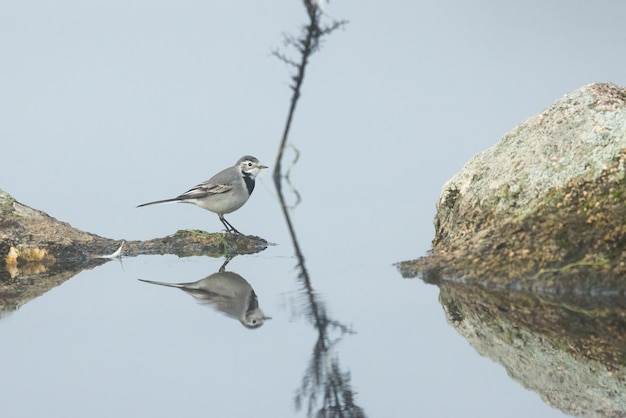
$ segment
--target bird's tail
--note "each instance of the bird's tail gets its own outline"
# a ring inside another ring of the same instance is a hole
[[[176,202],[181,200],[178,198],[169,198],[171,199],[167,199],[149,202],[138,205],[137,208],[146,206],[151,205],[163,203]]]
[[[185,287],[184,284],[174,283],[170,283],[154,281],[143,279],[137,279],[140,281],[152,284],[170,287],[181,288]]]

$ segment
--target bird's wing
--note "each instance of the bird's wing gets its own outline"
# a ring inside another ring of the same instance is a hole
[[[209,195],[225,193],[232,189],[233,186],[230,184],[214,184],[205,182],[198,185],[187,191],[176,198],[178,200],[194,199],[201,198],[205,197]]]

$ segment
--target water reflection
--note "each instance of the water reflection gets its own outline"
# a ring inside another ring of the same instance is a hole
[[[109,260],[92,259],[80,265],[59,263],[52,266],[43,263],[33,262],[20,265],[7,265],[5,269],[0,264],[0,320],[10,313],[17,310],[25,304],[65,282],[82,271],[91,269]]]
[[[141,281],[152,284],[176,288],[180,289],[194,297],[199,303],[208,305],[229,317],[238,320],[245,328],[254,329],[261,327],[271,317],[266,317],[260,308],[257,296],[250,284],[239,274],[224,270],[230,259],[227,259],[218,271],[198,281],[189,283],[170,283],[139,279]]]
[[[291,237],[297,262],[298,275],[297,280],[301,288],[301,295],[305,302],[297,313],[304,317],[317,330],[317,340],[314,346],[311,359],[294,398],[295,408],[299,411],[306,405],[307,416],[324,417],[347,417],[358,418],[365,417],[365,411],[355,403],[355,394],[351,386],[351,377],[349,372],[341,369],[336,347],[344,335],[354,333],[351,328],[337,320],[329,317],[325,304],[315,292],[313,286],[312,281],[305,264],[305,258],[301,249],[282,189],[282,176],[275,170],[274,181],[282,211]]]
[[[350,373],[341,369],[336,347],[344,335],[354,333],[349,327],[336,320],[329,317],[325,305],[315,293],[312,286],[310,278],[303,264],[304,259],[300,253],[300,273],[297,278],[303,286],[303,295],[307,301],[300,313],[317,329],[317,340],[314,346],[312,356],[294,400],[297,409],[301,410],[305,403],[308,416],[325,417],[365,417],[363,409],[355,404],[354,394],[350,382],[351,378]],[[335,338],[330,337],[332,333],[336,334]]]
[[[620,297],[610,298],[575,295],[535,294],[497,290],[446,282],[438,283],[440,290],[440,300],[450,324],[481,354],[504,366],[510,376],[528,389],[535,391],[548,404],[574,416],[621,417],[626,416],[626,319],[626,300]]]

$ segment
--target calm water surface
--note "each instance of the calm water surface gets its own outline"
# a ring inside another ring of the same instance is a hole
[[[61,416],[68,417],[155,416],[287,417],[307,415],[309,406],[313,411],[332,400],[335,392],[352,394],[355,411],[372,417],[459,416],[564,416],[510,378],[502,367],[482,357],[444,320],[437,287],[402,278],[387,258],[388,249],[380,250],[382,257],[361,257],[360,250],[376,247],[374,242],[360,244],[349,239],[340,245],[337,235],[302,239],[313,291],[304,287],[288,236],[279,231],[280,243],[255,256],[237,256],[225,267],[245,279],[257,295],[259,306],[272,319],[252,331],[233,318],[179,290],[139,282],[143,279],[171,282],[194,282],[217,272],[224,260],[200,257],[181,259],[174,256],[145,256],[114,261],[78,275],[0,320],[0,400],[7,417]],[[192,210],[181,205],[178,210]]]

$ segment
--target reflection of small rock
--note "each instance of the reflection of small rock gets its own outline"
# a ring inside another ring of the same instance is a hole
[[[20,264],[19,268],[15,268],[12,272],[12,279],[19,275],[24,276],[38,276],[43,274],[47,272],[48,268],[46,264],[39,262],[29,262],[25,264]],[[12,270],[9,270],[10,275]]]
[[[528,120],[504,136],[498,144],[472,158],[461,171],[444,185],[435,220],[436,233],[431,254],[419,260],[401,263],[400,268],[405,276],[420,274],[427,280],[450,279],[519,289],[548,290],[558,288],[569,291],[596,292],[609,291],[626,292],[626,281],[620,279],[626,274],[626,131],[626,90],[610,84],[591,84],[569,94],[537,116]]]
[[[46,249],[36,248],[18,248],[11,246],[5,259],[6,269],[12,279],[16,277],[20,274],[31,275],[36,275],[44,273],[47,271],[49,265],[54,264],[55,258],[50,255]]]
[[[12,266],[16,266],[17,264],[18,253],[16,248],[12,246],[11,246],[5,260],[7,266],[11,265]]]

